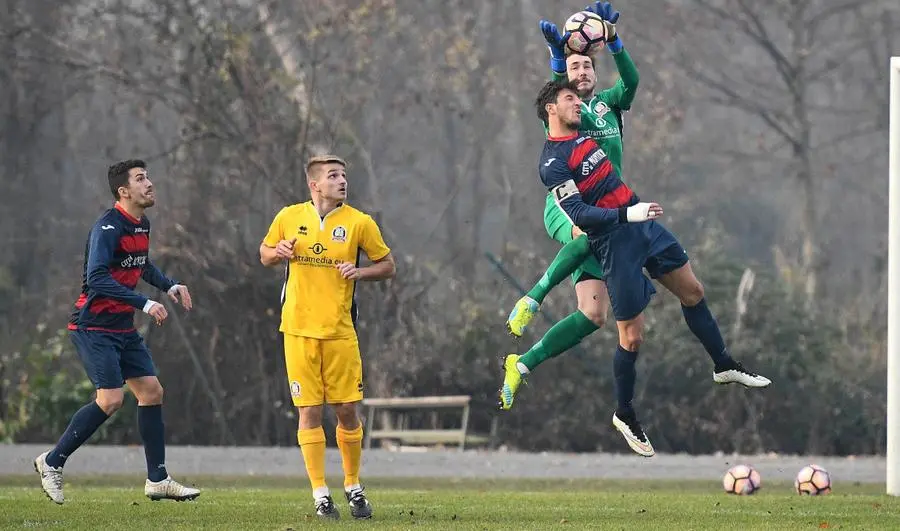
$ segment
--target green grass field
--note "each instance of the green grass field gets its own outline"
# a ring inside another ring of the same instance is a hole
[[[337,528],[418,529],[542,529],[900,529],[900,500],[884,495],[884,485],[837,484],[834,494],[813,498],[796,496],[788,483],[768,484],[754,496],[738,497],[724,494],[716,482],[579,481],[386,480],[365,481],[376,514],[372,521],[352,521],[341,498],[342,521],[322,523],[313,516],[311,496],[304,479],[246,477],[242,478],[180,478],[205,490],[195,502],[152,502],[143,496],[142,477],[70,477],[66,484],[66,504],[57,507],[44,496],[34,476],[0,476],[0,526],[4,529],[234,529],[291,530]],[[341,482],[335,479],[328,484],[336,487]]]

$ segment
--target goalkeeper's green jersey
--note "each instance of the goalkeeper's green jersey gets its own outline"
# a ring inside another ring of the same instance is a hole
[[[622,135],[623,125],[623,111],[630,109],[639,81],[639,73],[625,48],[613,55],[620,78],[613,86],[596,93],[588,102],[583,102],[582,106],[580,134],[592,137],[608,157],[619,176],[623,179],[621,168],[623,149]],[[567,75],[553,72],[553,80],[565,79]]]

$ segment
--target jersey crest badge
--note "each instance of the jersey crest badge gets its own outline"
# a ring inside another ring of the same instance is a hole
[[[333,229],[332,234],[332,240],[336,242],[346,242],[346,229],[342,226],[338,226]]]
[[[604,115],[610,111],[610,107],[603,101],[600,101],[595,105],[594,110],[597,118],[596,121],[598,127],[602,127],[606,126],[607,122],[603,118]]]

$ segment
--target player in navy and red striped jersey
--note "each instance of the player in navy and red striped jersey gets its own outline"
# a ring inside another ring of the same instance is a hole
[[[542,153],[539,167],[541,180],[573,224],[587,233],[591,251],[601,264],[619,334],[619,342],[614,359],[617,405],[612,422],[636,453],[646,456],[654,456],[654,450],[638,422],[632,403],[636,376],[635,363],[642,338],[643,312],[655,292],[654,284],[643,274],[643,269],[674,293],[692,285],[702,299],[702,287],[691,271],[686,252],[674,236],[656,220],[663,212],[657,203],[644,202],[622,181],[605,153],[591,137],[579,133],[581,105],[576,82],[557,80],[545,84],[537,98],[538,115],[548,127],[548,137]],[[745,369],[729,355],[715,320],[704,304],[684,315],[688,325],[715,361],[714,380],[719,383],[739,382],[749,387],[766,387],[771,381]],[[542,339],[523,355],[510,354],[504,358],[505,379],[500,391],[500,407],[508,410],[522,381],[538,363],[565,351],[579,342],[582,337],[562,333],[553,326]]]
[[[192,304],[188,288],[165,276],[149,259],[150,224],[143,212],[155,204],[155,194],[143,160],[128,160],[111,165],[108,172],[108,183],[117,203],[99,218],[92,227],[85,249],[82,290],[68,324],[69,333],[89,377],[96,388],[96,399],[77,411],[55,447],[35,458],[34,467],[41,477],[42,488],[51,500],[60,504],[64,502],[62,470],[67,458],[89,438],[122,404],[124,399],[123,384],[127,383],[138,402],[139,431],[144,444],[148,475],[145,485],[145,494],[152,499],[170,499],[183,500],[196,498],[201,491],[178,484],[168,475],[165,465],[164,426],[162,416],[162,390],[149,351],[133,323],[136,308],[148,314],[160,325],[168,316],[165,306],[135,291],[139,279],[167,293],[175,303],[180,298],[184,308],[190,311]]]

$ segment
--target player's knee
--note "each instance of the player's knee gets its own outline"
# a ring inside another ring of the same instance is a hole
[[[310,429],[322,426],[322,419],[323,413],[322,406],[306,406],[298,407],[299,429]]]
[[[620,345],[626,350],[630,352],[638,352],[643,341],[642,329],[638,327],[630,327],[624,331],[620,338]]]
[[[691,307],[696,305],[704,298],[705,294],[704,288],[700,281],[696,279],[684,289],[680,297],[681,304],[688,307]]]
[[[579,309],[593,324],[599,328],[601,328],[605,325],[607,317],[606,308],[598,304],[586,303],[588,304],[579,304]]]
[[[638,352],[642,343],[643,339],[641,336],[634,336],[636,337],[625,338],[621,341],[622,347],[626,350],[630,352]]]
[[[356,429],[359,425],[359,418],[357,412],[356,403],[344,403],[342,404],[335,404],[334,407],[338,421],[342,428],[347,429]]]
[[[107,414],[107,416],[111,415],[121,408],[124,402],[124,392],[120,389],[104,389],[99,391],[96,400],[97,405]]]
[[[158,383],[144,390],[138,398],[139,401],[139,405],[160,405],[163,401],[163,387]]]

